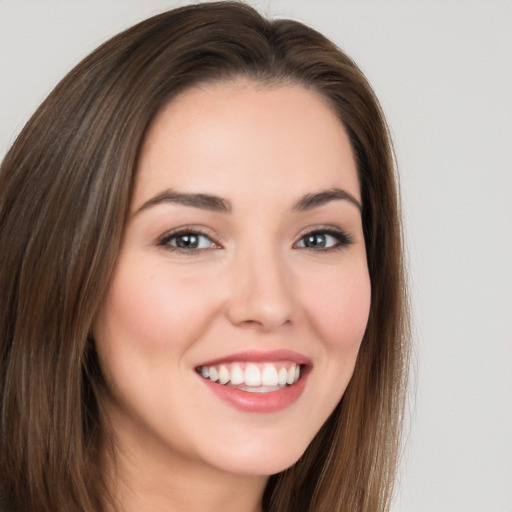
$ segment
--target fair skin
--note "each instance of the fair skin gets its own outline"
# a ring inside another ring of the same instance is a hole
[[[267,477],[290,466],[299,458],[341,398],[350,379],[369,314],[370,288],[360,210],[360,193],[355,163],[344,127],[319,95],[298,85],[259,86],[245,79],[190,88],[166,105],[152,123],[142,151],[129,218],[109,292],[93,328],[99,357],[109,390],[104,404],[117,439],[116,475],[112,484],[124,512],[197,511],[258,512]],[[233,384],[240,370],[245,382]]]

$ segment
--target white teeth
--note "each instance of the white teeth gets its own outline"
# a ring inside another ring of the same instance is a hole
[[[295,379],[295,370],[296,368],[294,364],[289,368],[287,378],[287,384],[291,385],[292,384],[294,383]]]
[[[212,366],[212,367],[209,368],[209,375],[210,373],[209,379],[214,382],[215,382],[220,379],[219,378],[218,372],[216,368]]]
[[[287,385],[293,385],[300,377],[300,365],[291,363],[289,367],[268,363],[260,364],[250,363],[243,369],[244,364],[235,363],[233,364],[225,364],[217,366],[203,366],[198,370],[203,378],[208,379],[213,382],[218,382],[223,385],[229,384],[243,390],[258,392],[266,392],[275,391],[281,389]]]
[[[230,373],[226,367],[225,366],[221,366],[218,371],[219,379],[220,384],[226,384],[230,379]]]
[[[263,370],[261,377],[261,384],[264,386],[274,386],[278,384],[278,374],[276,368],[272,365],[266,365]]]
[[[245,379],[245,377],[244,373],[238,365],[236,365],[232,368],[231,375],[231,384],[236,385],[238,385],[244,383]]]
[[[250,386],[261,386],[261,374],[259,368],[253,364],[249,364],[245,370],[245,383]]]
[[[287,368],[282,367],[279,371],[278,378],[278,383],[281,387],[282,386],[286,385],[287,381],[288,373],[286,369]]]

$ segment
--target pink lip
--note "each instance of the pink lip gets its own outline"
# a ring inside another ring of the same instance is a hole
[[[215,383],[198,375],[198,376],[211,391],[219,398],[228,404],[243,412],[264,413],[268,413],[277,412],[286,408],[299,399],[305,387],[309,373],[307,370],[299,379],[296,383],[276,391],[265,393],[254,393],[245,391]]]
[[[212,366],[224,363],[235,362],[267,362],[290,361],[300,365],[312,366],[312,361],[307,357],[299,353],[290,350],[280,349],[282,350],[266,351],[268,352],[258,351],[245,351],[221,357],[201,363],[198,367],[207,366]]]
[[[198,375],[204,384],[219,398],[231,406],[244,412],[263,413],[269,413],[281,411],[297,401],[304,390],[312,365],[312,361],[304,355],[288,350],[276,350],[271,352],[251,351],[242,352],[204,362],[197,367],[216,365],[231,362],[254,362],[291,361],[302,366],[301,371],[301,376],[297,382],[279,390],[265,393],[254,393],[215,383]]]

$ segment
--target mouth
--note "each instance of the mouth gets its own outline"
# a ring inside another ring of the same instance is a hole
[[[250,352],[237,354],[201,364],[194,369],[203,382],[220,398],[232,406],[245,412],[276,412],[289,406],[299,398],[303,391],[309,374],[312,368],[312,363],[308,358],[294,352],[286,351],[275,351],[270,353]]]

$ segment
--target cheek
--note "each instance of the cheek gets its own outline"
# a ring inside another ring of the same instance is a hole
[[[167,404],[168,411],[183,409],[179,394],[170,393],[183,378],[189,376],[190,370],[187,366],[187,352],[206,329],[218,302],[214,287],[204,287],[204,280],[185,272],[177,272],[168,265],[149,260],[143,261],[139,258],[126,257],[120,261],[112,280],[108,295],[94,325],[93,332],[100,363],[110,390],[121,409],[136,417],[143,417],[142,423],[151,424],[154,417],[161,416],[164,423],[163,403]]]
[[[343,272],[336,275],[325,276],[323,280],[317,281],[316,293],[310,295],[308,311],[312,322],[320,337],[331,351],[354,355],[354,362],[367,324],[371,298],[371,287],[367,269],[364,267],[354,272],[347,273]]]
[[[352,377],[361,343],[367,324],[371,298],[371,287],[365,260],[363,265],[356,264],[349,269],[342,267],[335,269],[331,268],[322,273],[317,272],[315,276],[315,288],[309,287],[309,293],[303,293],[304,312],[307,314],[308,324],[312,330],[317,350],[316,366],[310,376],[308,417],[311,427],[311,438],[315,435],[336,407],[343,395]]]
[[[127,350],[131,348],[145,358],[156,356],[161,352],[178,351],[185,349],[189,342],[197,337],[215,308],[214,299],[200,281],[192,277],[180,276],[175,270],[172,272],[161,265],[140,264],[136,261],[128,261],[118,267],[112,282],[109,293],[96,323],[95,333],[97,341],[106,341],[112,350],[117,345],[119,350]],[[151,268],[147,273],[143,268]]]

